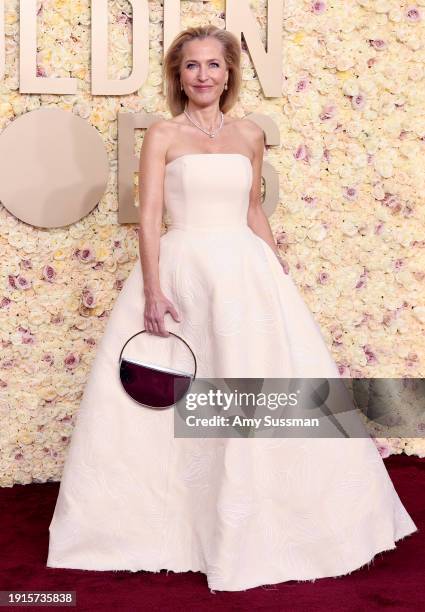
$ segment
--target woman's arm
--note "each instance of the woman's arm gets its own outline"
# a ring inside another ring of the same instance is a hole
[[[150,333],[165,336],[169,335],[164,324],[164,316],[168,311],[177,322],[181,319],[174,305],[163,293],[160,285],[159,268],[160,244],[160,235],[162,223],[165,167],[165,161],[169,138],[168,130],[164,128],[165,121],[160,120],[149,127],[146,132],[143,141],[140,155],[139,172],[139,248],[143,279],[143,286],[145,298],[144,321],[145,329]]]
[[[262,202],[261,191],[262,170],[264,149],[265,145],[264,138],[264,132],[258,125],[249,120],[250,126],[250,141],[254,143],[254,157],[252,162],[253,170],[253,180],[251,189],[247,220],[249,227],[270,246],[284,269],[287,273],[286,265],[279,252],[267,217],[264,211]]]
[[[141,148],[139,166],[139,248],[144,284],[144,295],[154,295],[161,292],[159,276],[159,255],[160,235],[163,211],[163,188],[165,168],[165,158],[167,142],[161,120],[153,124],[146,130]]]

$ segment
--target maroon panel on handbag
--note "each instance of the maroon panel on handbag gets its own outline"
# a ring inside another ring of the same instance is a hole
[[[121,351],[119,359],[119,374],[122,385],[127,394],[138,403],[147,407],[159,409],[171,407],[187,393],[196,375],[196,358],[191,348],[185,340],[172,332],[168,332],[185,343],[191,352],[194,360],[194,374],[177,370],[140,362],[122,357],[123,350],[129,341],[136,336],[148,330],[142,330],[127,340]]]

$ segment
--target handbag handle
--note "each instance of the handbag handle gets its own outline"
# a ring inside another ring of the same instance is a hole
[[[181,340],[189,349],[192,355],[194,360],[195,366],[193,377],[193,380],[196,376],[197,366],[197,361],[194,353],[192,349],[189,345],[182,337],[177,334],[173,332],[169,331],[168,333],[173,335]],[[144,329],[139,332],[136,333],[127,340],[123,346],[120,353],[118,361],[120,364],[121,360],[121,357],[124,349],[128,342],[138,335],[147,332],[147,331],[148,330]]]

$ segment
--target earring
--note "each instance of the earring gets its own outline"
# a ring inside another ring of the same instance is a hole
[[[226,81],[224,89],[227,90],[228,89],[228,85]]]

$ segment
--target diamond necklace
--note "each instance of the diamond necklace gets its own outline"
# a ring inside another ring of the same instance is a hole
[[[205,129],[201,126],[194,120],[192,119],[188,113],[185,107],[184,112],[187,117],[195,126],[206,134],[211,138],[215,138],[217,134],[221,129],[223,125],[224,120],[224,116],[223,112],[220,111],[221,117],[221,121],[219,126],[216,131],[209,131]]]

